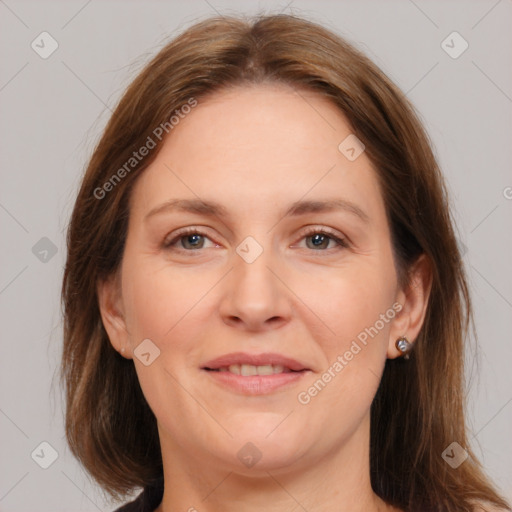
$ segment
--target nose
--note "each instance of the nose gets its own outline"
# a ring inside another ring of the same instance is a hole
[[[279,328],[290,322],[292,310],[290,292],[284,283],[284,280],[271,256],[270,251],[264,250],[262,254],[250,264],[237,254],[234,255],[234,268],[226,277],[220,308],[220,313],[224,322],[228,325],[244,330],[253,332]]]

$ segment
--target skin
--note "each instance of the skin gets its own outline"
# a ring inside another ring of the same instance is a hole
[[[290,511],[304,508],[311,512],[334,510],[366,511],[393,510],[372,492],[369,471],[369,438],[370,408],[387,358],[399,357],[394,341],[403,334],[414,342],[424,318],[431,280],[428,262],[422,257],[412,270],[413,284],[402,289],[398,284],[384,203],[372,164],[364,152],[352,163],[337,148],[352,131],[343,114],[319,94],[268,84],[223,90],[202,101],[174,128],[154,162],[144,172],[133,191],[127,240],[120,273],[97,286],[102,317],[113,347],[134,362],[142,390],[157,418],[164,463],[165,492],[158,512],[182,510],[215,511]],[[277,352],[307,364],[311,370],[298,383],[262,396],[246,396],[218,385],[200,366],[214,358],[237,350],[254,353]],[[297,393],[308,389],[348,349],[359,333],[371,326],[397,302],[402,308],[307,405],[299,403]],[[365,212],[368,222],[345,210],[283,216],[290,203],[300,200],[345,199]],[[228,218],[173,210],[144,218],[153,209],[168,200],[177,198],[215,201],[226,207]],[[235,250],[248,235],[254,238],[264,251],[253,263],[247,263]],[[148,367],[132,355],[135,348],[149,337],[161,353]],[[249,469],[236,456],[248,441],[261,452],[261,459]],[[206,238],[182,237],[170,247],[163,249],[164,240],[172,240],[180,228],[191,226]],[[349,244],[344,248],[328,237],[318,248],[312,242],[321,229],[329,229]]]

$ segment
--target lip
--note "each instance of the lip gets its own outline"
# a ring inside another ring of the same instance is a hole
[[[245,364],[257,366],[270,365],[280,365],[293,371],[297,372],[305,370],[311,370],[307,366],[294,359],[275,353],[250,354],[246,353],[238,352],[224,355],[209,361],[200,367],[203,369],[211,369],[213,370],[236,364]]]
[[[208,374],[217,384],[232,391],[246,395],[262,395],[269,394],[277,390],[281,390],[292,386],[312,371],[297,360],[274,353],[254,354],[241,353],[239,352],[225,355],[209,361],[201,367],[201,370]],[[291,371],[279,374],[246,376],[238,375],[228,372],[211,371],[237,364],[245,364],[257,366],[270,365],[280,365]]]
[[[285,389],[295,384],[310,372],[306,370],[301,371],[277,374],[265,376],[247,376],[245,377],[227,372],[210,371],[202,369],[204,372],[220,385],[232,391],[245,395],[264,395],[269,394],[275,391]]]

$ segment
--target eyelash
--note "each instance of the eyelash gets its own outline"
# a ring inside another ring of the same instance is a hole
[[[314,227],[303,233],[301,240],[310,236],[317,234],[323,235],[332,240],[338,244],[337,250],[350,247],[347,240],[338,236],[328,228],[318,228]],[[194,234],[209,238],[208,235],[200,230],[193,227],[189,227],[180,231],[170,240],[165,239],[161,247],[166,250],[173,250],[173,246],[183,238]],[[199,252],[202,248],[189,250],[182,248],[175,248],[179,252],[192,253]],[[333,248],[329,249],[321,249],[319,250],[311,249],[311,251],[320,253],[321,252],[330,252]]]

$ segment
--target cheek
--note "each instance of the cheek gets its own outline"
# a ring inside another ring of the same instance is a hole
[[[324,428],[321,423],[328,416],[330,428],[338,432],[353,430],[368,412],[378,387],[385,362],[390,327],[395,314],[393,281],[388,279],[390,273],[383,273],[381,268],[369,265],[360,272],[353,271],[333,273],[324,283],[321,294],[318,288],[310,288],[309,300],[305,300],[330,329],[323,329],[325,336],[321,337],[310,329],[312,335],[324,354],[324,369],[301,388],[301,395],[296,398],[314,423],[318,422],[318,428]]]
[[[322,343],[328,356],[331,360],[350,348],[352,341],[357,340],[366,349],[359,354],[367,353],[370,346],[387,344],[387,338],[394,312],[392,307],[395,295],[394,281],[389,278],[393,273],[379,265],[372,265],[369,261],[357,268],[329,269],[329,274],[320,280],[305,280],[303,276],[297,284],[298,294],[327,328],[321,330],[325,333]],[[382,352],[382,347],[377,352]]]
[[[126,318],[133,350],[146,338],[154,342],[160,351],[158,356],[152,364],[146,367],[134,358],[136,369],[141,387],[146,398],[153,410],[159,412],[159,417],[165,418],[165,411],[169,409],[184,409],[183,394],[178,382],[187,382],[191,372],[196,370],[194,363],[197,359],[198,346],[192,342],[204,336],[205,324],[211,312],[205,310],[208,300],[208,293],[218,280],[205,271],[174,269],[168,265],[138,258],[131,264],[127,261],[125,276],[126,289],[123,290]]]
[[[126,267],[126,277],[124,290],[126,319],[133,342],[139,339],[150,338],[162,344],[171,339],[180,340],[184,329],[200,329],[201,325],[196,321],[190,321],[200,313],[202,300],[215,284],[215,280],[209,277],[209,273],[191,269],[175,271],[168,266],[160,264],[156,267],[140,261]]]

